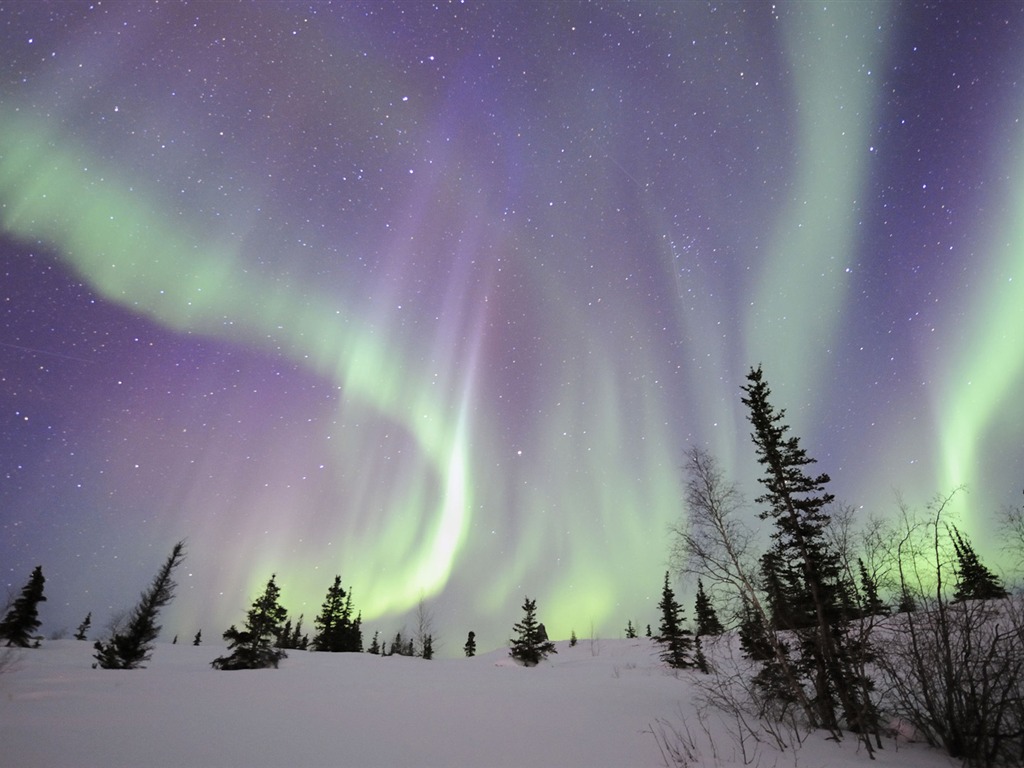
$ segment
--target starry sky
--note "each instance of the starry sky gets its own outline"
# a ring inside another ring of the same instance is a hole
[[[680,517],[683,452],[704,446],[752,499],[759,474],[740,397],[746,371],[762,363],[777,406],[842,501],[864,516],[893,514],[897,492],[915,508],[963,483],[957,513],[982,552],[996,559],[995,515],[1021,499],[1024,407],[1024,8],[1020,3],[392,2],[0,2],[0,584],[17,591],[39,563],[48,579],[43,632],[76,625],[91,610],[95,627],[134,602],[178,539],[189,540],[176,600],[164,613],[165,632],[214,637],[237,621],[273,572],[287,608],[310,625],[335,574],[351,587],[367,633],[393,634],[424,599],[449,654],[475,629],[481,649],[503,644],[527,594],[554,636],[620,635],[627,622],[653,623],[668,551],[666,526]]]

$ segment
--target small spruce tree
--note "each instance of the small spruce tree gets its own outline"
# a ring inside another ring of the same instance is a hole
[[[256,599],[248,613],[244,629],[240,630],[233,625],[223,633],[223,639],[228,641],[228,650],[232,651],[231,655],[219,657],[210,663],[216,669],[227,670],[277,668],[280,660],[287,657],[286,651],[274,646],[275,639],[280,633],[281,627],[287,616],[287,611],[279,602],[280,590],[275,581],[277,575],[272,575],[262,595]]]
[[[202,632],[200,628],[197,632],[193,640],[193,646],[197,646],[201,645],[202,639]]]
[[[473,657],[476,653],[476,648],[475,631],[469,631],[468,633],[467,640],[464,646],[465,657]]]
[[[578,639],[576,633],[572,629],[569,642],[570,647],[574,647],[578,644]]]
[[[877,616],[889,614],[889,608],[879,597],[877,582],[867,568],[862,558],[857,558],[857,564],[863,593],[862,606],[862,611],[865,616]]]
[[[955,526],[951,526],[950,534],[957,560],[955,571],[957,581],[954,593],[954,601],[999,599],[1007,597],[1008,593],[996,575],[983,564],[968,540],[964,538]]]
[[[176,583],[172,577],[174,571],[185,557],[184,541],[179,541],[174,547],[147,591],[142,593],[140,602],[133,608],[123,631],[114,631],[107,641],[98,640],[94,643],[96,666],[106,669],[137,669],[150,659],[153,645],[162,627],[155,622],[160,610],[173,599]]]
[[[379,639],[379,631],[375,631],[370,645],[366,652],[375,655],[381,655],[381,649]]]
[[[636,630],[630,618],[627,624],[625,635],[627,639],[634,639],[638,636]]]
[[[424,635],[421,642],[422,646],[420,650],[420,655],[423,660],[431,660],[433,657],[433,637],[430,633]]]
[[[698,578],[698,588],[695,601],[696,635],[713,636],[719,635],[723,632],[724,628],[710,599],[704,590],[702,580]]]
[[[654,639],[663,646],[661,657],[671,668],[684,668],[693,666],[693,662],[689,657],[692,647],[692,638],[690,632],[683,627],[682,623],[684,619],[683,610],[676,600],[674,593],[670,586],[668,572],[666,572],[663,587],[662,598],[658,605],[661,612],[661,622],[659,628],[659,634]]]
[[[87,639],[87,633],[91,625],[91,612],[89,612],[83,621],[78,627],[74,636],[76,640],[83,641]]]
[[[32,637],[40,625],[37,609],[37,603],[47,601],[43,593],[45,580],[40,566],[36,566],[27,582],[0,625],[0,638],[6,639],[6,646],[31,647]]]
[[[521,622],[515,624],[514,629],[517,635],[510,640],[510,648],[509,655],[519,661],[525,666],[535,666],[549,654],[557,652],[554,643],[547,639],[542,625],[536,621],[536,601],[526,597],[523,606],[524,616]]]
[[[710,666],[704,653],[700,635],[697,635],[694,639],[695,656],[694,657],[694,664],[698,670],[704,674],[710,674]]]

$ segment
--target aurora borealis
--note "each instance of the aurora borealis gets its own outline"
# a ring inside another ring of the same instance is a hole
[[[0,2],[0,577],[14,590],[42,563],[50,601],[40,606],[46,632],[131,605],[177,539],[189,540],[178,596],[163,619],[167,632],[214,637],[242,616],[256,589],[276,572],[286,607],[310,626],[335,573],[352,589],[368,635],[394,633],[422,597],[432,608],[449,653],[474,629],[482,650],[503,643],[527,593],[554,636],[620,633],[629,618],[641,627],[653,618],[667,553],[665,527],[680,516],[682,454],[691,443],[709,448],[752,499],[758,474],[738,389],[748,368],[761,362],[778,405],[840,499],[871,515],[894,511],[894,490],[915,506],[962,483],[962,523],[994,559],[993,520],[1000,507],[1020,504],[1024,456],[1024,204],[1024,8],[1020,4],[595,2],[91,3]]]

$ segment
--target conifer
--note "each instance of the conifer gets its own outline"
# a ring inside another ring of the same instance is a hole
[[[174,571],[185,557],[184,541],[178,541],[148,590],[142,593],[141,600],[132,611],[123,632],[115,631],[107,641],[98,640],[94,645],[96,665],[105,669],[133,669],[141,667],[150,659],[153,645],[162,627],[155,622],[160,610],[173,599],[176,583],[172,577]]]
[[[353,610],[351,590],[347,591],[341,586],[341,576],[336,576],[328,590],[320,613],[313,622],[317,630],[311,643],[315,650],[333,652],[362,652],[361,616],[353,619]]]
[[[464,646],[465,657],[473,657],[476,653],[476,648],[475,631],[469,631],[466,642]]]
[[[538,623],[536,619],[536,601],[526,597],[523,606],[524,618],[513,626],[517,635],[510,640],[510,648],[509,655],[527,666],[535,666],[550,653],[557,653],[554,643],[546,639],[546,632],[543,632],[543,625]]]
[[[704,590],[702,580],[698,579],[698,587],[695,602],[696,635],[713,636],[720,635],[724,630],[711,601]]]
[[[74,636],[75,639],[82,641],[87,639],[86,635],[91,625],[91,612],[89,612],[83,621],[78,627]]]
[[[661,615],[661,622],[659,626],[659,633],[654,639],[663,646],[660,657],[671,667],[676,668],[684,668],[693,666],[693,662],[689,657],[693,642],[690,632],[683,627],[684,613],[682,608],[676,600],[674,593],[670,586],[668,572],[666,572],[663,588],[662,597],[658,605]]]
[[[262,595],[256,599],[248,613],[244,629],[240,630],[233,625],[223,633],[223,639],[228,641],[228,650],[233,652],[229,655],[216,658],[211,664],[214,668],[226,670],[277,668],[280,660],[287,657],[285,650],[274,647],[275,638],[280,634],[281,628],[287,617],[287,611],[279,603],[280,590],[275,581],[277,575],[272,575]]]
[[[6,639],[6,646],[31,647],[33,636],[40,626],[37,609],[37,603],[47,601],[43,593],[45,580],[40,566],[36,566],[27,582],[0,625],[0,638]]]
[[[997,576],[982,563],[970,542],[963,537],[956,526],[952,526],[950,532],[957,560],[957,566],[955,570],[957,581],[954,593],[954,602],[969,600],[983,600],[1004,598],[1008,596],[1008,592],[1003,586]]]

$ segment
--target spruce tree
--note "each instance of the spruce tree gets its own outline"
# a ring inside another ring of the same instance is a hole
[[[877,616],[889,614],[889,607],[879,598],[877,582],[868,570],[862,558],[858,558],[857,562],[863,595],[862,604],[862,612],[868,616]]]
[[[630,618],[627,624],[625,635],[627,639],[634,639],[638,636],[635,628]]]
[[[954,593],[954,601],[999,599],[1007,597],[1008,593],[996,575],[983,564],[968,540],[963,537],[956,526],[952,526],[950,532],[957,560],[955,571],[957,581]]]
[[[683,627],[684,614],[682,606],[676,601],[674,593],[670,586],[668,573],[666,571],[661,600],[657,606],[661,612],[661,619],[658,634],[654,639],[663,646],[660,656],[671,668],[685,668],[693,666],[693,662],[689,657],[693,643],[691,633]]]
[[[475,631],[469,631],[466,642],[464,646],[465,657],[473,657],[476,653],[476,648]]]
[[[75,639],[82,641],[87,639],[86,635],[91,625],[91,612],[89,612],[83,621],[78,627],[74,636]]]
[[[856,668],[846,629],[852,608],[849,598],[849,586],[843,581],[838,554],[830,547],[825,532],[829,520],[827,509],[834,497],[824,489],[831,478],[826,474],[809,475],[807,469],[816,462],[800,446],[798,437],[786,437],[789,427],[783,422],[785,410],[776,410],[769,401],[770,391],[760,367],[750,369],[743,389],[758,462],[765,471],[760,480],[765,492],[755,500],[766,507],[759,515],[774,522],[773,547],[762,562],[769,584],[775,628],[794,631],[799,652],[797,667],[814,690],[804,710],[814,724],[839,734],[840,712],[850,728],[864,733],[873,727],[872,707],[867,695],[871,684]],[[793,700],[804,701],[804,693],[796,680],[787,680]]]
[[[433,635],[429,634],[424,635],[421,644],[420,655],[423,660],[431,660],[433,657]]]
[[[351,590],[347,591],[341,586],[341,576],[335,576],[333,583],[328,590],[320,613],[313,622],[317,630],[312,641],[314,650],[333,652],[362,652],[361,618],[352,619],[353,610]]]
[[[702,580],[698,578],[698,587],[695,602],[696,635],[701,636],[713,636],[720,635],[724,630],[713,605],[710,599],[704,590]]]
[[[710,674],[710,666],[704,653],[700,635],[697,635],[694,639],[694,650],[695,648],[694,665],[698,670],[704,674]]]
[[[381,649],[379,641],[379,631],[375,631],[370,645],[366,652],[375,655],[381,655]]]
[[[774,652],[762,614],[744,597],[742,603],[740,622],[738,632],[741,650],[744,657],[754,661],[765,661],[774,657]]]
[[[918,602],[912,590],[904,583],[901,587],[900,596],[897,607],[897,613],[913,613],[917,611],[918,607]]]
[[[536,601],[526,597],[523,606],[524,616],[521,622],[515,624],[514,629],[517,635],[510,640],[510,648],[509,655],[527,666],[535,666],[550,653],[557,653],[554,643],[546,639],[546,633],[542,633],[542,625],[536,621]]]
[[[0,625],[0,638],[6,639],[6,646],[31,647],[33,636],[40,626],[37,609],[37,603],[47,601],[43,593],[45,580],[40,566],[36,566],[27,582]]]
[[[193,640],[193,646],[197,646],[201,645],[202,639],[202,632],[200,628],[197,632]]]
[[[570,635],[569,644],[570,647],[575,647],[578,642],[578,638],[573,628]]]
[[[211,664],[214,668],[226,670],[277,668],[280,660],[288,656],[285,651],[274,646],[275,639],[280,633],[281,627],[287,617],[287,611],[279,602],[280,590],[275,581],[277,575],[272,575],[262,595],[256,599],[248,613],[244,629],[240,631],[233,625],[223,633],[223,639],[228,641],[228,650],[233,652],[229,655],[216,658]]]
[[[133,608],[123,631],[114,631],[107,641],[97,640],[94,645],[96,665],[105,669],[133,669],[141,667],[150,659],[153,645],[162,627],[155,622],[160,610],[172,600],[177,583],[172,578],[174,571],[185,558],[184,541],[179,541],[175,546],[153,581],[149,589],[142,593],[140,602]]]

